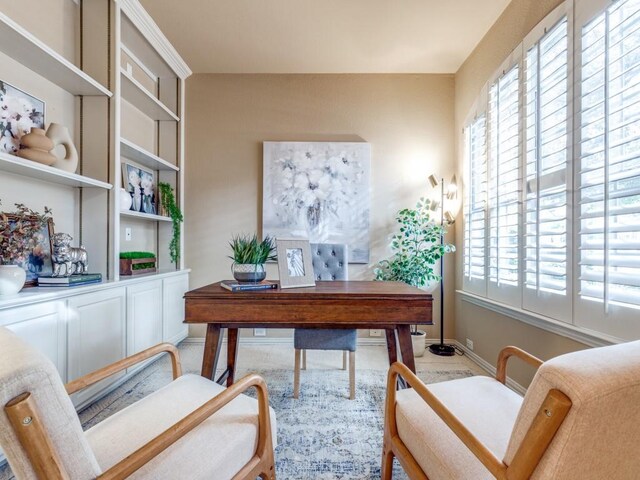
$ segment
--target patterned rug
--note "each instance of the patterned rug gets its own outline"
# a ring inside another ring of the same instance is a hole
[[[341,370],[308,370],[302,372],[301,391],[299,400],[292,399],[292,370],[278,369],[259,371],[268,384],[271,405],[275,410],[278,422],[276,458],[277,479],[286,480],[329,479],[352,480],[379,479],[383,424],[386,372],[381,370],[368,370],[358,368],[356,376],[357,381],[356,400],[348,400],[348,373]],[[162,358],[80,413],[80,418],[85,430],[172,380],[168,358]],[[202,345],[187,344],[180,346],[184,373],[197,373],[200,368]],[[472,370],[463,368],[458,370],[437,371],[431,370],[418,371],[418,376],[428,383],[472,376]],[[397,464],[394,470],[394,480],[403,480],[408,478]],[[0,480],[11,478],[7,468],[0,468]],[[240,371],[238,376],[248,373]]]

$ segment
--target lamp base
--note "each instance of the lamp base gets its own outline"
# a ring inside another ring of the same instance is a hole
[[[441,356],[453,356],[455,353],[455,349],[453,346],[444,344],[433,344],[429,346],[430,353]]]

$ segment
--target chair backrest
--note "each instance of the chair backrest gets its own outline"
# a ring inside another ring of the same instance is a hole
[[[343,244],[330,244],[312,243],[311,247],[312,263],[316,280],[324,280],[328,281],[335,280],[348,280],[348,265],[347,246]]]
[[[539,368],[526,394],[513,431],[505,458],[505,463],[510,464],[543,400],[550,389],[558,389],[568,396],[573,403],[570,410],[533,474],[531,479],[549,479],[558,480],[596,478],[637,479],[640,469],[640,341],[627,343],[575,352],[557,357],[546,362]]]
[[[7,329],[0,326],[0,446],[4,452],[16,477],[22,479],[35,479],[36,475],[24,450],[21,445],[5,412],[4,407],[8,402],[23,393],[29,392],[35,403],[41,421],[48,434],[65,470],[71,479],[75,480],[96,478],[101,472],[96,459],[85,437],[78,417],[55,366],[41,353],[28,345]]]

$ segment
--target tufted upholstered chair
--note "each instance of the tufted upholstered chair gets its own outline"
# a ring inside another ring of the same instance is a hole
[[[357,335],[357,329],[317,329],[297,328],[294,333],[295,360],[294,373],[294,398],[298,398],[300,383],[300,369],[306,369],[306,350],[335,350],[343,352],[343,370],[347,365],[347,351],[349,355],[349,369],[350,399],[355,399],[355,355]],[[311,251],[314,274],[317,281],[331,281],[348,280],[348,263],[347,246],[340,244],[311,244]]]
[[[520,479],[545,480],[596,480],[605,479],[628,480],[640,478],[640,341],[584,350],[556,357],[544,363],[514,347],[508,347],[499,354],[497,379],[481,376],[425,385],[403,365],[396,363],[389,369],[382,468],[382,479],[390,480],[393,456],[397,457],[411,479],[448,480]],[[505,386],[506,361],[512,354],[539,368],[524,398]],[[395,387],[398,373],[414,388],[396,392]]]
[[[0,444],[17,479],[76,480],[133,478],[138,479],[257,479],[275,479],[274,467],[272,425],[275,430],[275,415],[269,407],[266,386],[258,375],[249,375],[228,389],[197,375],[181,375],[177,349],[169,344],[159,345],[64,385],[52,362],[6,329],[0,327]],[[68,395],[163,351],[172,354],[174,380],[164,387],[118,412],[84,432]],[[258,400],[247,397],[240,392],[252,386],[258,388]]]

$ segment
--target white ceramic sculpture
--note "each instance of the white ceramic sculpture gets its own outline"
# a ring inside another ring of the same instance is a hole
[[[54,143],[54,148],[60,145],[64,146],[66,151],[64,158],[57,158],[52,166],[71,173],[75,173],[77,169],[79,160],[78,153],[74,144],[73,143],[69,130],[63,125],[55,123],[51,123],[48,128],[46,134]]]

